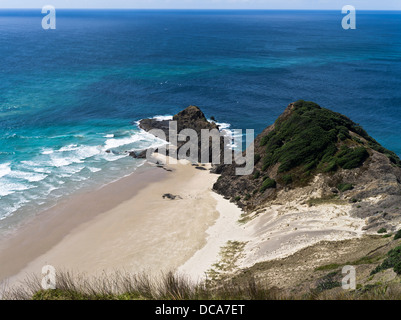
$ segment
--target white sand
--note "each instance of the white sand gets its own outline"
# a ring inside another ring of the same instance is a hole
[[[219,213],[219,217],[215,223],[206,231],[208,235],[206,244],[202,249],[198,251],[184,264],[178,268],[177,272],[189,276],[194,282],[205,280],[205,273],[218,259],[220,248],[225,245],[228,240],[247,240],[246,233],[242,229],[245,228],[238,223],[242,212],[235,204],[226,200],[220,195],[213,193],[213,196],[217,202],[216,208]]]
[[[238,221],[241,215],[241,210],[234,204],[228,202],[218,195],[214,195],[218,202],[217,208],[220,213],[220,217],[214,225],[207,230],[208,235],[207,244],[182,266],[177,271],[187,274],[195,281],[205,279],[205,271],[211,268],[214,263],[219,262],[219,251],[229,240],[234,241],[246,242],[242,257],[237,262],[237,269],[249,267],[258,262],[277,259],[286,257],[302,249],[324,240],[329,241],[336,241],[360,237],[365,233],[362,229],[366,222],[362,219],[354,218],[349,216],[351,204],[342,205],[328,204],[310,207],[299,200],[289,201],[285,204],[277,204],[268,206],[258,214],[253,213],[255,218],[241,225]]]
[[[152,181],[133,195],[119,202],[112,207],[86,218],[68,231],[61,229],[57,237],[45,238],[46,246],[36,246],[34,258],[20,270],[21,261],[15,265],[15,274],[10,280],[11,284],[24,278],[31,273],[40,274],[42,266],[49,264],[56,268],[93,275],[120,270],[136,273],[142,271],[155,272],[175,270],[182,274],[188,274],[195,282],[204,279],[205,273],[219,258],[219,251],[229,240],[246,242],[243,258],[238,263],[239,268],[251,266],[256,262],[286,257],[301,249],[323,240],[340,240],[359,237],[363,234],[362,228],[365,224],[364,220],[349,217],[350,205],[338,205],[328,204],[310,208],[298,199],[268,206],[250,221],[242,224],[238,222],[242,212],[235,204],[214,193],[211,189],[218,176],[206,170],[199,170],[188,164],[167,165],[174,172],[167,172],[161,169],[163,176],[156,181]],[[29,251],[29,241],[34,243],[42,241],[36,233],[36,239],[28,236],[33,233],[26,232],[25,238],[16,243],[24,243],[24,246],[16,246],[7,251],[0,248],[0,258],[5,259],[22,256]],[[52,225],[66,221],[73,212],[64,211]],[[174,200],[161,198],[166,192],[181,197]],[[81,198],[78,208],[84,212],[89,203],[84,203]],[[117,180],[113,189],[116,193],[121,185]],[[45,224],[43,232],[54,232],[54,230],[47,230]],[[99,191],[94,191],[94,200]],[[12,259],[9,267],[13,267]]]
[[[33,259],[25,267],[8,281],[12,284],[32,273],[39,274],[43,266],[49,264],[58,269],[69,270],[90,275],[97,275],[103,272],[112,272],[116,270],[122,270],[134,273],[143,271],[155,272],[175,270],[206,244],[206,230],[214,223],[218,216],[216,209],[216,200],[212,195],[211,187],[218,176],[210,173],[209,170],[199,170],[190,165],[168,165],[174,172],[167,172],[167,176],[159,181],[151,183],[141,190],[133,197],[79,225],[54,244],[49,250]],[[174,200],[161,198],[164,193],[170,193],[182,197]],[[85,204],[81,203],[81,210],[85,210]],[[68,219],[68,211],[63,218]],[[29,239],[34,242],[41,239]]]

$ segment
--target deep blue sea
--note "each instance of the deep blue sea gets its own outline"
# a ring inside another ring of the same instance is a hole
[[[57,10],[57,30],[42,30],[41,23],[43,16],[39,10],[20,11],[4,10],[0,12],[0,220],[0,228],[5,228],[53,204],[65,195],[115,180],[131,172],[142,163],[119,152],[144,148],[159,142],[137,128],[134,122],[145,117],[172,115],[191,104],[199,106],[208,117],[214,116],[218,121],[239,129],[255,129],[256,134],[273,122],[289,103],[298,99],[311,100],[350,117],[387,148],[401,154],[401,12],[357,12],[357,30],[344,30],[341,26],[342,15],[340,11],[70,11]]]

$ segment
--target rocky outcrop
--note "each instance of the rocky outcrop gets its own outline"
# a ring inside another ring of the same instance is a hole
[[[257,136],[254,142],[255,156],[255,166],[253,174],[245,176],[236,176],[234,165],[222,165],[215,169],[221,175],[213,187],[215,191],[234,201],[246,211],[250,212],[273,203],[285,203],[292,192],[284,192],[297,189],[297,198],[308,194],[310,199],[318,198],[322,201],[334,201],[352,204],[351,215],[368,220],[365,229],[374,229],[385,226],[391,229],[395,226],[389,222],[401,219],[401,162],[397,155],[383,147],[371,137],[361,127],[342,115],[323,108],[311,102],[298,101],[290,104],[276,121]]]
[[[215,129],[218,130],[219,128],[215,122],[207,120],[204,114],[198,107],[194,106],[190,106],[185,109],[174,115],[172,120],[177,122],[177,134],[184,129],[192,129],[196,131],[198,138],[198,150],[201,150],[201,130],[204,129],[211,130]],[[158,129],[162,130],[165,134],[166,140],[170,142],[169,135],[169,125],[171,120],[143,119],[139,123],[139,127],[145,131],[149,131],[153,129]],[[209,159],[208,163],[212,161],[212,148],[211,139],[209,139]],[[189,139],[188,137],[186,141],[178,141],[176,147],[178,151]],[[220,150],[223,150],[223,140],[224,139],[220,138]],[[201,162],[202,155],[199,151],[197,162]],[[134,155],[137,157],[143,157],[144,153],[143,151],[142,153]]]

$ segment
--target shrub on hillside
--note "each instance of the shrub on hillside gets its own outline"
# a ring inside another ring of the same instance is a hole
[[[342,192],[349,191],[347,190],[351,190],[353,189],[353,185],[348,183],[340,183],[337,187],[338,190]]]
[[[260,192],[264,192],[266,189],[271,188],[275,188],[276,186],[276,181],[273,179],[268,178],[264,180],[262,184],[262,187],[260,188]]]
[[[383,262],[383,263],[376,267],[371,273],[372,275],[386,269],[394,268],[394,270],[397,274],[401,274],[401,246],[397,246],[397,247],[391,250],[387,253],[387,257]]]

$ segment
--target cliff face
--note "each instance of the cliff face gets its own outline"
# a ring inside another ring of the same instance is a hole
[[[235,176],[235,167],[231,165],[222,165],[215,170],[221,175],[213,187],[215,191],[230,199],[249,212],[272,203],[290,201],[292,197],[303,198],[306,194],[311,204],[324,201],[353,203],[352,215],[362,218],[368,218],[367,229],[384,225],[390,220],[399,218],[401,210],[397,207],[401,207],[401,161],[396,154],[384,148],[359,126],[343,115],[323,108],[314,103],[301,100],[290,104],[276,121],[257,136],[254,142],[255,154],[255,168],[252,175],[244,176]]]

